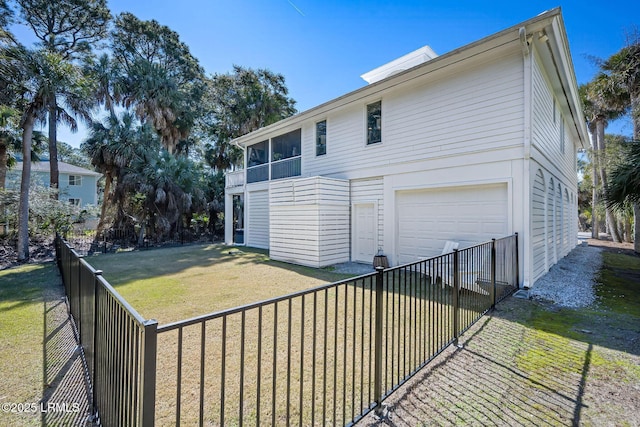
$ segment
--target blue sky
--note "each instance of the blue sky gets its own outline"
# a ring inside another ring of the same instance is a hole
[[[548,9],[561,5],[578,82],[585,83],[593,77],[596,68],[588,56],[606,58],[624,46],[626,33],[635,26],[640,29],[640,2],[629,0],[614,2],[610,6],[594,1],[572,1],[565,4],[543,1],[526,2],[504,1],[485,2],[473,1],[440,1],[232,0],[109,0],[109,6],[114,14],[128,11],[145,20],[154,19],[178,32],[208,74],[229,72],[234,64],[256,68],[266,68],[284,75],[292,98],[296,99],[298,111],[303,111],[366,85],[359,75],[425,45],[429,45],[440,55],[528,19]],[[630,135],[633,129],[629,120],[621,120],[611,126],[609,131]],[[76,136],[60,128],[60,139],[78,146],[84,136],[83,129]]]

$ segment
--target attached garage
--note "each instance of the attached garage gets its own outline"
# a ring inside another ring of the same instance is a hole
[[[247,193],[247,199],[246,208],[247,206],[246,242],[247,246],[266,249],[269,249],[269,190],[261,190],[259,191],[252,191]]]
[[[440,255],[447,239],[459,242],[461,248],[509,234],[509,217],[507,183],[496,184],[403,191],[396,191],[397,260],[400,264],[414,261],[418,258]]]

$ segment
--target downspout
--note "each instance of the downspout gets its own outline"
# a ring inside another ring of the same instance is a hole
[[[532,91],[532,53],[530,49],[532,37],[527,35],[525,26],[519,29],[519,37],[521,42],[523,55],[523,95],[524,99],[523,124],[523,176],[521,192],[523,199],[523,208],[522,217],[523,235],[519,242],[519,246],[518,250],[524,255],[520,258],[524,261],[522,265],[522,287],[526,289],[530,288],[531,269],[533,254],[530,245],[532,232],[531,215],[531,146],[532,108],[533,104]]]

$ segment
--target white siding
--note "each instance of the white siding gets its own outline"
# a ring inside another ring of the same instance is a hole
[[[570,124],[567,120],[571,113],[562,109],[560,99],[565,95],[559,92],[554,96],[548,77],[543,70],[538,56],[534,53],[532,64],[532,117],[531,136],[532,148],[531,153],[532,163],[541,168],[547,182],[546,235],[547,269],[569,253],[577,242],[577,213],[569,196],[577,192],[576,150],[576,138],[570,130]],[[540,258],[534,247],[533,281],[539,278],[540,266]],[[534,246],[536,236],[531,236]],[[536,227],[533,223],[532,230]]]
[[[270,255],[272,259],[316,267],[321,267],[349,260],[349,185],[347,181],[315,177],[270,182]]]
[[[531,227],[532,231],[531,240],[533,256],[533,281],[537,280],[546,270],[546,244],[545,240],[546,228],[545,222],[546,218],[545,189],[545,180],[542,171],[538,169],[532,184],[532,200]]]
[[[549,182],[547,194],[547,254],[548,256],[547,265],[551,266],[557,261],[558,257],[556,252],[555,239],[556,230],[555,225],[555,185],[552,177]]]
[[[466,68],[454,73],[434,73],[402,88],[394,88],[377,96],[330,113],[317,120],[327,119],[327,155],[315,157],[314,129],[316,120],[305,122],[302,145],[304,176],[327,175],[341,177],[358,170],[379,168],[391,165],[468,153],[491,150],[521,145],[524,127],[523,86],[523,67],[519,45],[506,49],[499,55],[485,58],[481,61],[470,62]],[[382,143],[366,146],[365,141],[365,104],[382,99]]]
[[[268,190],[263,190],[259,191],[253,191],[247,192],[246,204],[245,209],[247,209],[246,240],[247,246],[268,249],[269,247],[269,194]]]

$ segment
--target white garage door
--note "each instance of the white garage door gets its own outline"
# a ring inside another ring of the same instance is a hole
[[[269,201],[268,190],[249,192],[247,196],[247,246],[268,249],[269,245]]]
[[[410,191],[399,191],[396,196],[398,241],[397,252],[398,263],[414,262],[420,257],[439,256],[447,240],[458,241],[462,248],[503,236],[508,233],[508,201],[506,184],[484,185]]]

